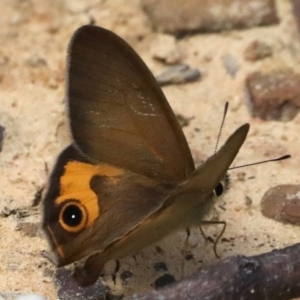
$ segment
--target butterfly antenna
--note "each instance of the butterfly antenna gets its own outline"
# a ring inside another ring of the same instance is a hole
[[[229,168],[228,170],[238,169],[239,168],[251,166],[265,163],[279,161],[287,159],[291,157],[291,155],[285,155],[283,156],[278,158],[266,160],[253,163],[247,164],[242,165]]]
[[[223,116],[220,128],[217,139],[217,143],[216,144],[214,153],[216,153],[218,148],[219,141],[221,136],[222,131],[226,116],[228,109],[229,104],[227,101],[225,104]]]

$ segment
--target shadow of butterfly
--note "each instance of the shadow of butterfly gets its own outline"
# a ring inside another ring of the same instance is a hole
[[[249,128],[248,124],[241,126],[230,136],[222,148],[196,169],[187,142],[174,114],[157,82],[143,61],[129,45],[114,33],[96,26],[83,26],[76,31],[69,46],[67,75],[68,79],[67,92],[69,119],[73,143],[61,153],[53,170],[44,203],[43,227],[49,239],[58,266],[63,266],[88,257],[75,268],[75,277],[83,285],[93,284],[97,279],[104,265],[107,261],[128,256],[157,241],[175,230],[201,224],[204,217],[213,204],[213,193],[225,176],[228,169],[246,138]]]

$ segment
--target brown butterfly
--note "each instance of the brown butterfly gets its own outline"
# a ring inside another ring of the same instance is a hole
[[[58,266],[63,266],[87,257],[75,270],[75,276],[81,284],[86,285],[96,281],[105,263],[110,260],[124,257],[135,253],[147,246],[154,243],[175,230],[200,225],[213,204],[214,189],[220,190],[220,183],[225,177],[228,169],[246,138],[249,128],[248,124],[241,126],[230,136],[222,148],[196,169],[187,142],[174,114],[157,82],[143,61],[129,45],[114,33],[99,27],[91,26],[83,26],[77,30],[72,39],[69,47],[67,77],[68,75],[67,95],[70,126],[73,139],[73,143],[60,154],[51,176],[49,187],[44,202],[44,214],[43,227],[50,241]]]

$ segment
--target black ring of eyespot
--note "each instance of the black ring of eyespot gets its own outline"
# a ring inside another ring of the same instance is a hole
[[[83,205],[81,205],[79,201],[74,199],[67,199],[60,212],[59,217],[59,222],[62,227],[67,231],[76,233],[83,229],[86,225],[88,220],[88,213],[86,209]]]

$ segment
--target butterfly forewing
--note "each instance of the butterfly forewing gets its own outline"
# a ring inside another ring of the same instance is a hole
[[[102,28],[91,26],[84,26],[77,31],[72,40],[69,48],[68,87],[67,91],[72,135],[79,149],[94,162],[105,162],[123,168],[166,182],[179,182],[187,178],[194,170],[194,163],[187,142],[174,114],[154,77],[144,63],[129,45],[113,33]]]

